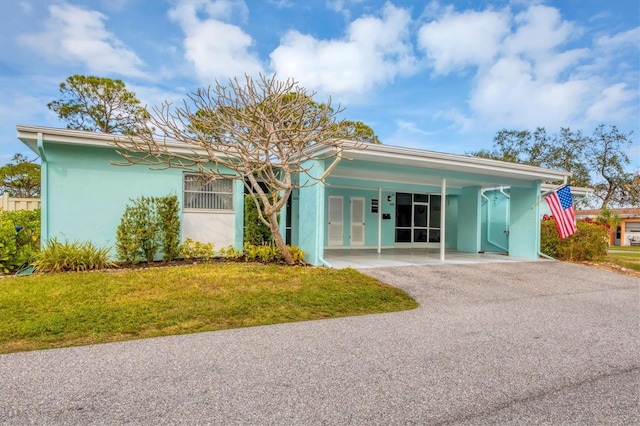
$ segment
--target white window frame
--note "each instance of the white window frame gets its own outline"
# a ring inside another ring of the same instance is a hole
[[[204,184],[199,183],[198,188],[187,188],[187,183],[192,185],[200,178],[198,174],[192,173],[184,173],[182,189],[183,193],[183,210],[189,212],[209,212],[230,213],[234,213],[234,181],[225,179],[217,179]],[[203,207],[195,206],[197,207],[190,206],[189,198],[199,195],[205,195],[204,201],[225,206],[217,208],[207,206]],[[224,183],[229,185],[229,190],[220,190],[214,186],[220,183]]]

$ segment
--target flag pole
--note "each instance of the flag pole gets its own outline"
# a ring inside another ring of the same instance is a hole
[[[562,188],[568,184],[568,177],[564,175],[563,184],[556,188],[550,191],[546,191],[546,192],[540,194],[540,200],[530,207],[531,210],[541,204],[544,200],[544,198],[543,197],[557,191]]]
[[[530,209],[532,209],[537,206],[541,204],[544,200],[544,197],[557,191],[561,189],[566,186],[567,186],[567,183],[566,182],[554,189],[540,194],[540,200],[531,206]]]

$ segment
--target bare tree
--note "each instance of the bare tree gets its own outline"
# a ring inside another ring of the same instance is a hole
[[[232,78],[226,86],[219,83],[212,87],[200,89],[188,96],[180,107],[173,108],[169,103],[153,108],[150,120],[141,124],[142,128],[138,135],[116,141],[121,156],[126,160],[125,165],[135,164],[184,169],[200,173],[207,182],[216,179],[234,179],[242,181],[255,202],[261,221],[271,229],[276,245],[287,263],[292,264],[293,260],[280,233],[278,213],[286,204],[293,189],[322,181],[338,163],[346,146],[351,149],[364,147],[364,143],[348,141],[350,134],[335,116],[343,110],[331,108],[331,100],[320,105],[312,100],[316,92],[309,93],[294,80],[278,81],[275,76],[269,78],[261,75],[257,80],[245,75],[244,81]],[[332,160],[324,174],[318,178],[310,172],[312,159]]]

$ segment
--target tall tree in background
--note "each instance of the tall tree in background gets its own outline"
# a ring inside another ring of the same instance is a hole
[[[341,124],[341,129],[345,136],[353,140],[360,142],[367,143],[380,144],[382,143],[371,127],[361,121],[344,120]]]
[[[634,178],[632,173],[625,172],[625,168],[630,162],[629,158],[625,151],[631,146],[630,135],[619,132],[616,126],[610,126],[608,130],[601,124],[595,130],[587,148],[586,163],[591,171],[599,177],[593,186],[595,195],[602,201],[602,206],[615,205],[619,206],[625,204],[625,200],[629,200],[634,190],[629,186]],[[636,195],[639,189],[635,188]]]
[[[129,135],[137,133],[136,126],[148,116],[148,112],[141,105],[135,94],[127,90],[125,84],[119,79],[112,79],[93,76],[73,75],[60,84],[61,99],[50,102],[46,107],[58,114],[59,118],[67,123],[67,128],[71,129]]]
[[[358,142],[347,143],[343,139],[351,139],[350,129],[335,117],[342,110],[334,111],[329,102],[320,104],[313,101],[314,93],[308,93],[293,80],[279,81],[274,77],[268,78],[261,75],[258,80],[246,75],[243,82],[233,78],[226,86],[219,83],[206,89],[201,89],[190,95],[180,107],[172,108],[169,103],[153,109],[150,119],[143,122],[137,137],[123,138],[116,142],[124,159],[123,165],[134,164],[179,168],[200,173],[205,180],[224,179],[240,179],[254,201],[261,221],[271,229],[276,245],[286,262],[292,264],[293,260],[280,233],[278,214],[285,205],[293,189],[323,180],[338,162],[346,145],[353,150],[365,144]],[[322,176],[316,176],[309,162],[310,158],[331,161]],[[180,150],[172,149],[166,144],[170,141],[180,143]]]
[[[39,197],[41,185],[40,165],[28,160],[28,159],[19,153],[14,155],[11,161],[5,165],[0,167],[0,192],[6,192],[12,196],[24,198]]]
[[[616,126],[606,126],[602,124],[596,128],[591,136],[586,136],[580,131],[572,131],[568,128],[562,128],[559,134],[548,135],[545,128],[537,128],[533,133],[529,131],[503,130],[499,131],[494,138],[494,147],[490,150],[481,150],[470,153],[475,156],[570,171],[573,175],[570,182],[572,186],[593,187],[601,206],[619,206],[638,205],[638,190],[633,182],[638,179],[636,174],[625,172],[625,166],[629,165],[630,161],[625,151],[631,146],[630,134],[620,133]]]

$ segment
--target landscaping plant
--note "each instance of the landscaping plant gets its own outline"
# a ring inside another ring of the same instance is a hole
[[[13,212],[0,211],[0,272],[6,274],[14,272],[30,264],[40,249],[40,209],[30,211],[28,210],[11,211]]]
[[[541,252],[558,260],[581,261],[599,260],[605,256],[608,248],[607,226],[600,223],[589,220],[580,220],[576,221],[577,229],[576,233],[564,239],[560,239],[556,227],[555,220],[551,217],[545,215],[541,224]]]
[[[41,252],[37,255],[34,263],[34,267],[37,272],[56,272],[73,271],[78,272],[82,271],[104,269],[115,266],[113,262],[109,261],[109,255],[110,249],[107,247],[100,248],[96,247],[90,242],[80,242],[76,241],[72,242],[60,242],[56,238],[52,238],[46,243]]]
[[[244,204],[244,242],[254,245],[262,245],[271,243],[273,240],[270,228],[260,220],[258,210],[254,198],[249,195],[245,195]]]
[[[116,232],[116,251],[119,259],[125,262],[135,264],[141,261],[151,262],[156,259],[161,249],[163,260],[168,261],[177,258],[180,253],[180,230],[179,207],[176,195],[161,197],[140,197],[132,201],[132,205],[127,205]]]

